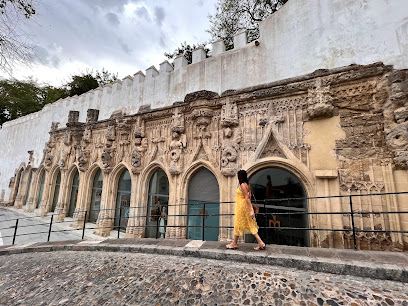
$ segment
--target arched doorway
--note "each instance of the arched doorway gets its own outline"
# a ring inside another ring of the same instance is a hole
[[[92,192],[90,207],[88,214],[88,221],[94,223],[96,223],[97,220],[99,215],[100,209],[102,192],[103,182],[103,176],[102,172],[99,168],[98,170],[95,174],[93,179]]]
[[[32,172],[31,170],[29,174],[28,185],[26,195],[24,203],[24,205],[26,205],[28,200],[29,195],[31,187],[32,177]]]
[[[190,239],[197,240],[218,241],[219,231],[219,188],[217,180],[213,173],[204,167],[198,170],[192,177],[189,183],[188,192],[188,221],[187,238]],[[205,226],[203,231],[203,221]]]
[[[18,173],[15,180],[14,185],[14,190],[12,199],[13,203],[16,199],[18,192],[18,191],[20,188],[21,179],[23,172],[23,170],[25,169],[21,168]]]
[[[250,177],[249,181],[251,189],[260,209],[257,222],[260,227],[265,227],[264,229],[260,228],[259,233],[266,243],[300,246],[309,246],[309,240],[308,231],[302,230],[282,230],[281,228],[287,227],[296,228],[308,228],[308,214],[302,214],[308,212],[306,199],[301,199],[307,197],[304,186],[297,176],[290,172],[284,169],[275,167],[270,167],[258,171]]]
[[[126,227],[128,222],[131,192],[131,179],[129,171],[126,169],[124,169],[121,174],[118,181],[117,190],[116,205],[114,221],[114,228],[117,229],[120,227],[120,231],[126,231]]]
[[[148,203],[146,219],[146,231],[145,238],[165,238],[166,229],[167,223],[168,205],[169,195],[169,184],[167,176],[165,172],[160,168],[152,175],[149,184]]]
[[[58,170],[58,174],[55,181],[54,188],[53,200],[52,204],[51,211],[54,212],[58,202],[59,193],[60,189],[61,179],[61,174],[60,170]]]
[[[39,208],[40,204],[42,200],[43,193],[45,181],[45,171],[42,171],[41,177],[41,181],[40,186],[39,194],[36,206],[36,208]]]
[[[77,203],[78,194],[79,186],[79,174],[78,170],[76,170],[72,180],[71,190],[70,197],[69,207],[68,211],[68,215],[69,217],[73,217]]]

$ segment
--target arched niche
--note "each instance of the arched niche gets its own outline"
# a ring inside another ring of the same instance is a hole
[[[188,218],[187,222],[188,226],[187,231],[187,239],[217,241],[219,234],[219,224],[220,200],[219,185],[215,176],[211,171],[204,167],[200,167],[191,177],[188,187]],[[203,231],[203,221],[205,226]]]
[[[76,208],[78,196],[79,184],[79,172],[76,166],[73,175],[71,175],[72,178],[70,184],[70,190],[69,203],[67,215],[70,217],[73,217]]]
[[[249,182],[251,186],[252,196],[252,203],[255,198],[260,209],[257,221],[259,228],[259,233],[263,240],[268,244],[276,244],[300,246],[309,246],[309,238],[308,231],[295,229],[287,230],[281,229],[285,227],[296,228],[309,228],[308,208],[307,195],[306,189],[300,178],[287,169],[273,166],[269,166],[258,170],[249,176]],[[250,236],[245,241],[252,242]]]
[[[159,168],[153,173],[150,179],[149,183],[147,204],[146,225],[145,238],[165,238],[166,229],[167,223],[168,205],[169,197],[169,183],[168,178],[166,174],[163,169]]]
[[[59,194],[60,190],[61,180],[61,172],[58,168],[57,173],[55,176],[55,179],[53,183],[53,193],[52,200],[51,211],[54,212],[56,207],[58,203]]]
[[[27,203],[30,192],[32,181],[33,172],[34,171],[30,170],[28,182],[26,194],[24,204],[25,206]]]
[[[40,176],[40,183],[38,188],[39,188],[38,194],[38,198],[36,204],[36,208],[39,208],[42,200],[43,196],[45,181],[46,173],[44,169],[41,169]]]
[[[122,170],[117,183],[116,194],[116,201],[114,219],[114,229],[118,229],[120,226],[120,231],[126,231],[129,215],[131,194],[131,190],[132,184],[131,177],[129,172],[126,168]]]
[[[92,223],[96,223],[97,222],[100,210],[102,194],[103,182],[103,175],[101,170],[98,166],[92,173],[91,178],[92,182],[91,191],[91,197],[88,214],[88,221]]]

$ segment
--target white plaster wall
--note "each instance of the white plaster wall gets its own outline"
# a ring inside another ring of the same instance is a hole
[[[155,77],[151,70],[145,76],[141,73],[80,96],[58,101],[45,107],[39,112],[5,123],[0,131],[0,191],[6,189],[6,199],[8,199],[8,181],[21,162],[28,162],[27,150],[34,150],[35,167],[39,167],[45,142],[48,140],[48,132],[53,121],[60,122],[61,127],[65,126],[69,110],[80,110],[80,121],[85,121],[87,108],[100,109],[99,119],[107,119],[115,110],[124,109],[128,114],[136,113],[141,105],[151,104],[152,108],[165,106],[184,99],[185,95],[191,92],[204,89],[220,93],[229,89],[237,89],[310,73],[317,69],[332,68],[356,64],[369,64],[380,61],[400,69],[408,68],[408,1],[404,0],[290,0],[284,7],[261,24],[259,44],[258,48],[252,43],[185,67],[175,67],[174,71],[165,71]]]

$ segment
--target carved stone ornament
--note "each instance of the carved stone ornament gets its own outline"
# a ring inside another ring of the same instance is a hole
[[[200,139],[207,138],[211,138],[211,133],[207,131],[207,127],[211,122],[211,118],[213,117],[214,113],[212,110],[208,109],[195,109],[192,113],[192,118],[195,122],[195,123],[197,130],[195,135],[194,138]]]
[[[141,157],[139,152],[135,151],[134,151],[132,155],[131,164],[132,165],[131,172],[135,174],[140,173],[141,161]]]
[[[185,96],[184,102],[188,103],[191,102],[202,99],[208,100],[210,99],[214,99],[219,97],[218,93],[210,91],[203,90],[195,92],[191,93],[190,93]]]
[[[399,124],[395,127],[389,131],[386,137],[387,143],[394,153],[395,156],[394,159],[395,166],[399,169],[408,169],[408,121],[403,123]]]
[[[78,162],[78,167],[81,172],[82,170],[82,172],[87,170],[87,166],[90,154],[90,151],[85,149],[81,148],[79,155]]]
[[[176,109],[176,113],[172,117],[172,123],[171,130],[172,134],[170,143],[169,147],[170,151],[170,163],[169,172],[173,175],[177,175],[181,173],[183,166],[182,159],[181,161],[182,154],[184,150],[187,146],[187,138],[185,134],[183,134],[185,130],[184,123],[184,115],[179,113]]]
[[[67,146],[69,146],[71,143],[72,138],[71,131],[67,130],[66,130],[64,134],[64,138],[63,143]]]
[[[85,143],[91,143],[92,141],[92,129],[90,127],[86,127],[84,131],[83,138],[82,138]]]
[[[67,150],[63,149],[62,148],[60,152],[58,164],[60,168],[65,168],[67,160],[69,153]]]
[[[34,163],[34,158],[33,156],[34,152],[35,151],[31,150],[27,152],[29,155],[29,160],[28,165],[31,165],[31,167]]]
[[[110,123],[107,129],[106,135],[105,136],[107,141],[115,141],[116,137],[116,133],[115,126],[114,127],[113,123]]]
[[[239,145],[242,139],[241,131],[237,128],[232,128],[228,126],[223,129],[223,133],[224,139],[222,144],[221,159],[221,171],[224,176],[235,176],[237,172],[237,162],[239,149]]]
[[[102,166],[103,171],[106,173],[110,172],[112,168],[112,164],[114,153],[114,149],[110,148],[105,148],[101,156]]]
[[[237,103],[226,103],[226,104],[222,106],[221,117],[221,126],[223,127],[227,127],[229,128],[238,126],[239,123],[238,118],[238,108],[236,104]]]
[[[60,123],[58,122],[52,122],[51,125],[51,130],[52,132],[57,130]]]
[[[182,169],[182,164],[180,161],[181,156],[183,151],[187,146],[187,138],[185,134],[181,134],[173,131],[172,136],[172,140],[170,144],[170,165],[169,172],[173,175],[177,175],[181,173]]]
[[[308,107],[306,111],[306,120],[311,120],[318,119],[333,117],[334,107],[332,104],[333,99],[330,90],[330,86],[324,86],[322,80],[318,79],[314,88],[308,90]]]

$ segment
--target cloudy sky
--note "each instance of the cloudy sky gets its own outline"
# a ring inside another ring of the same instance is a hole
[[[100,70],[104,68],[111,72],[117,73],[120,79],[154,65],[158,68],[160,63],[165,60],[164,53],[172,51],[183,42],[196,43],[210,40],[210,35],[204,31],[209,27],[207,15],[215,11],[215,0],[59,0],[57,1],[41,1],[41,5],[37,7],[37,13],[34,20],[30,22],[29,26],[38,57],[37,64],[30,68],[24,67],[16,67],[12,75],[18,79],[23,79],[32,76],[40,82],[56,85],[60,85],[68,80],[70,75],[79,73],[87,69]]]

